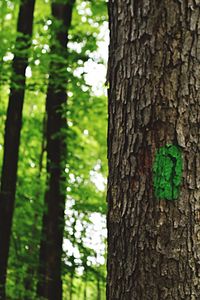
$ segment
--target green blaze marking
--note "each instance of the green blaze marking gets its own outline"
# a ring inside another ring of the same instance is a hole
[[[154,192],[157,199],[174,200],[178,198],[180,191],[180,186],[182,179],[182,167],[183,165],[182,160],[182,156],[181,151],[179,147],[171,144],[167,144],[167,145],[162,147],[156,151],[155,159],[153,165],[153,180]]]

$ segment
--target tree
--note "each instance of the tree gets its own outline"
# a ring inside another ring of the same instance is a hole
[[[199,97],[200,74],[199,47],[199,11],[200,7],[198,2],[172,1],[133,1],[125,3],[121,0],[109,1],[110,49],[108,74],[109,88],[109,122],[108,145],[109,174],[108,187],[108,266],[107,299],[200,299],[199,267],[200,239],[199,231],[200,169],[199,139],[200,135],[199,116],[200,112]]]
[[[107,175],[106,146],[107,115],[106,113],[107,101],[106,97],[95,96],[96,92],[88,83],[88,65],[103,64],[97,48],[102,39],[101,25],[105,28],[107,18],[106,3],[102,0],[97,2],[77,0],[73,12],[73,22],[69,32],[69,42],[67,46],[67,57],[65,64],[67,71],[67,120],[68,124],[67,133],[67,163],[66,167],[67,185],[67,202],[66,213],[65,234],[63,246],[62,271],[63,291],[63,299],[69,299],[70,279],[73,277],[73,300],[82,299],[86,284],[86,272],[87,274],[87,300],[96,298],[96,275],[95,271],[103,274],[101,281],[101,298],[105,299],[105,265],[102,259],[104,249],[96,250],[93,244],[88,245],[87,240],[91,236],[90,229],[91,223],[90,218],[96,221],[101,213],[103,221],[106,212],[105,191],[99,190],[96,182]],[[38,298],[35,294],[38,277],[38,259],[44,200],[46,169],[46,141],[41,150],[43,135],[43,118],[46,89],[48,84],[49,62],[52,56],[49,48],[52,19],[50,10],[51,2],[41,0],[37,0],[34,12],[34,29],[31,48],[29,54],[29,63],[26,72],[26,89],[23,110],[23,124],[20,136],[20,145],[18,161],[17,182],[14,217],[13,218],[7,271],[6,296],[9,300]],[[0,5],[0,37],[1,42],[0,53],[0,121],[0,169],[2,164],[4,126],[6,118],[6,111],[9,93],[10,79],[16,34],[16,26],[20,1],[13,1],[1,0]],[[76,229],[74,251],[69,245],[71,238],[71,210],[77,216],[79,225]],[[83,234],[81,227],[82,223],[87,229],[84,240],[80,241]],[[101,273],[95,258],[96,253],[101,262]],[[73,251],[75,268],[70,265]],[[87,265],[82,274],[81,271],[89,254]],[[92,216],[97,212],[97,217]],[[44,156],[41,154],[45,149]]]
[[[61,261],[62,255],[62,248],[64,224],[64,215],[66,192],[66,177],[65,173],[66,163],[66,115],[65,117],[67,95],[66,92],[66,82],[67,76],[66,71],[66,47],[68,40],[68,32],[71,22],[74,0],[61,3],[53,2],[51,7],[53,19],[51,46],[51,59],[49,75],[49,79],[46,102],[47,126],[46,130],[47,152],[47,187],[45,197],[45,209],[43,219],[42,235],[40,249],[39,275],[40,275],[37,292],[38,298],[43,297],[49,299],[62,299]]]
[[[4,153],[1,178],[0,201],[0,281],[0,299],[5,299],[5,293],[6,273],[8,258],[9,247],[13,214],[14,210],[15,196],[17,176],[17,169],[20,135],[22,120],[22,112],[25,90],[25,71],[28,64],[28,50],[31,44],[31,39],[33,23],[34,0],[28,0],[24,1],[21,1],[19,12],[17,28],[18,35],[16,39],[15,52],[12,67],[12,72],[10,92],[5,129],[4,146]]]

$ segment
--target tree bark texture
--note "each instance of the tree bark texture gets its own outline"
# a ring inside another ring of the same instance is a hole
[[[68,36],[68,30],[70,26],[72,17],[72,9],[75,2],[70,0],[63,3],[52,3],[52,14],[53,18],[51,48],[51,61],[49,75],[49,81],[46,102],[47,126],[47,134],[46,138],[47,144],[47,188],[45,196],[45,209],[43,219],[42,238],[40,248],[39,275],[39,280],[37,290],[37,295],[39,299],[44,298],[49,300],[62,299],[61,261],[62,255],[63,230],[64,226],[64,215],[66,192],[66,180],[65,176],[66,154],[66,102],[67,98],[66,89],[67,78],[66,69],[66,60]]]
[[[109,7],[110,45],[108,74],[109,90],[109,119],[108,142],[109,177],[108,182],[108,264],[107,299],[136,300],[179,300],[200,299],[200,37],[200,1],[140,0],[109,0]],[[152,166],[155,159],[156,150],[167,144],[173,144],[181,149],[183,161],[183,171],[180,195],[177,200],[156,199],[153,187],[153,175]]]
[[[7,114],[5,129],[4,144],[4,152],[1,178],[0,199],[0,299],[5,299],[6,270],[7,268],[12,221],[14,209],[17,174],[18,155],[19,149],[21,125],[22,125],[22,113],[25,90],[25,71],[28,64],[28,51],[31,44],[31,40],[33,24],[33,17],[35,0],[22,0],[20,4],[17,28],[17,34],[14,57],[12,67],[12,72],[10,92]]]

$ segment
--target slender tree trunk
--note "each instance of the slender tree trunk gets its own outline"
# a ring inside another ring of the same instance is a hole
[[[25,71],[28,64],[28,50],[31,44],[31,39],[33,23],[33,16],[35,0],[25,0],[21,2],[19,12],[17,28],[18,35],[16,41],[15,52],[12,67],[12,73],[10,93],[7,114],[5,129],[4,146],[4,152],[1,178],[0,199],[0,299],[5,299],[5,294],[6,272],[8,260],[9,246],[11,232],[12,220],[14,208],[16,186],[17,174],[17,169],[20,135],[22,120],[22,112],[25,90]]]
[[[66,192],[65,174],[66,156],[66,119],[64,110],[67,98],[66,93],[66,59],[68,35],[68,30],[71,24],[72,12],[74,1],[70,0],[65,3],[52,3],[52,13],[54,20],[52,26],[51,54],[52,60],[50,65],[49,80],[46,103],[47,121],[47,188],[45,196],[45,209],[43,219],[43,223],[42,236],[40,248],[39,275],[39,279],[37,292],[38,298],[42,297],[51,300],[57,300],[62,299],[61,261],[62,255],[62,249],[64,222],[64,215]]]
[[[84,291],[84,300],[87,300],[87,287],[88,283],[87,274],[87,270],[85,270],[85,278]]]
[[[70,291],[69,300],[73,300],[73,287],[74,281],[73,283],[74,279],[74,273],[72,269],[70,276]]]
[[[97,272],[97,300],[101,300],[101,281],[100,276]]]
[[[37,276],[38,268],[35,268],[35,265],[29,264],[26,273],[24,280],[24,286],[25,290],[24,299],[22,300],[30,300],[30,294],[34,295],[35,285],[34,283]],[[39,166],[37,178],[38,185],[38,189],[36,195],[35,194],[35,199],[39,199],[41,195],[40,183],[43,167],[44,154],[46,149],[46,114],[45,112],[43,119],[43,124],[42,129],[43,135],[42,133],[41,151],[39,157]],[[34,241],[37,234],[38,214],[36,210],[34,216],[34,221],[32,229],[32,238],[30,239],[30,243],[28,253],[29,257],[33,256],[35,252],[36,254],[37,252],[37,246],[35,242]]]
[[[2,1],[1,7],[0,20],[0,29],[2,33],[4,30],[5,17],[6,13],[6,1]],[[3,54],[1,54],[0,61],[0,90],[3,85],[3,80],[4,82],[3,77]],[[0,92],[0,102],[2,102],[2,96]]]
[[[109,170],[108,193],[108,264],[107,299],[163,300],[168,299],[186,300],[193,299],[200,299],[200,184],[200,59],[200,6],[199,1],[161,1],[153,0],[133,1],[109,0],[110,48],[108,76],[109,84],[109,117],[108,148]],[[183,160],[182,184],[179,179],[181,172],[181,155]]]

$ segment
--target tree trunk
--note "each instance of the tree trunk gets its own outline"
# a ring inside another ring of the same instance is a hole
[[[161,1],[151,0],[136,1],[109,0],[110,48],[108,74],[109,88],[109,115],[108,150],[109,168],[108,191],[108,264],[107,299],[163,300],[168,299],[200,299],[200,170],[200,41],[199,37],[200,23],[200,1]],[[180,174],[183,167],[182,177],[180,185]]]
[[[73,300],[73,294],[74,280],[74,274],[73,269],[70,274],[70,287],[69,300]]]
[[[31,39],[33,23],[33,16],[35,0],[26,0],[21,2],[19,12],[17,28],[18,35],[16,41],[14,57],[12,67],[12,72],[10,93],[7,114],[5,129],[4,146],[4,152],[1,178],[0,201],[0,299],[5,299],[5,294],[6,272],[8,260],[9,245],[11,232],[12,220],[14,208],[16,186],[17,174],[17,169],[20,135],[22,120],[22,112],[25,90],[25,71],[28,64],[28,50],[31,44]]]
[[[100,275],[101,274],[97,273],[97,300],[101,300],[101,282]]]
[[[65,174],[66,156],[66,123],[65,110],[67,96],[66,95],[66,59],[68,35],[68,30],[71,24],[72,12],[74,1],[67,1],[67,4],[55,3],[52,4],[52,15],[54,19],[52,24],[51,55],[52,59],[50,65],[49,80],[46,103],[47,121],[47,188],[45,196],[45,209],[43,219],[42,237],[40,246],[39,277],[37,292],[38,298],[43,297],[49,300],[62,299],[61,261],[62,255],[62,248],[64,221],[64,215],[66,192]]]
[[[24,280],[24,289],[25,291],[23,300],[30,300],[30,295],[34,295],[35,287],[34,282],[37,277],[38,268],[35,267],[35,263],[34,265],[30,263],[29,264],[27,268],[26,273]],[[43,124],[42,129],[43,135],[42,133],[41,151],[39,157],[39,166],[37,178],[38,185],[38,189],[35,196],[35,199],[39,199],[41,195],[40,182],[43,169],[43,165],[44,155],[46,148],[46,114],[45,112],[43,119]],[[35,238],[37,235],[37,231],[38,219],[39,219],[38,215],[38,211],[35,211],[34,216],[34,221],[32,229],[32,238],[31,236],[28,252],[28,256],[31,257],[35,254],[33,253],[38,253],[37,243],[35,243]]]
[[[88,278],[87,273],[87,268],[85,271],[85,275],[84,284],[85,282],[84,287],[84,295],[83,299],[86,300],[87,300],[87,290],[88,280],[87,276]]]

